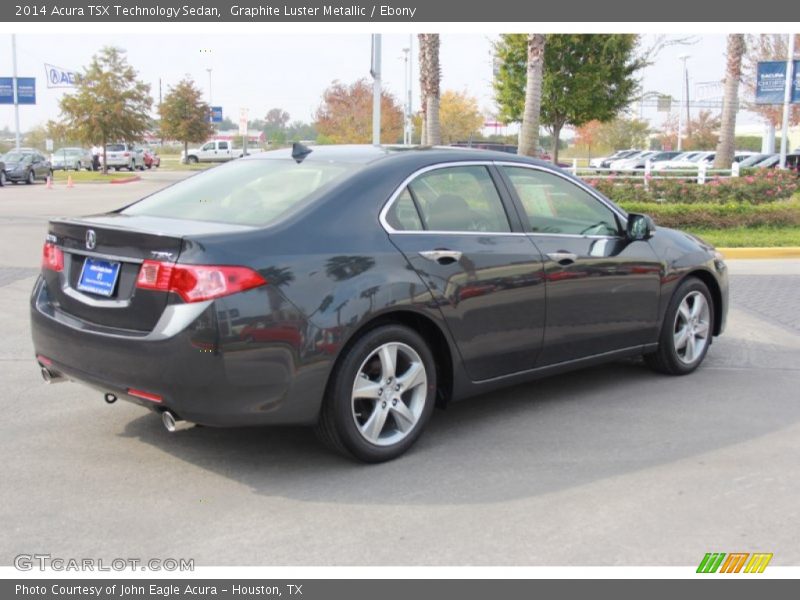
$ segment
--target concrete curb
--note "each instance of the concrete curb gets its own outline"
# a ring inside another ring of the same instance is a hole
[[[120,179],[114,179],[108,182],[108,183],[113,184],[123,184],[135,182],[141,180],[140,176],[136,175],[128,178]]]
[[[800,258],[800,247],[748,247],[726,248],[716,248],[727,259],[767,259],[790,258]]]

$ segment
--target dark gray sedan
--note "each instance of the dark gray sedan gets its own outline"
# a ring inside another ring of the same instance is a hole
[[[28,184],[33,184],[37,180],[45,180],[52,175],[52,169],[50,163],[42,154],[35,150],[12,150],[3,156],[5,180],[14,183],[24,182]]]
[[[714,337],[724,330],[729,285],[725,263],[713,248],[689,234],[658,227],[645,215],[628,214],[595,190],[551,164],[504,153],[458,149],[397,149],[367,146],[295,148],[263,153],[198,174],[118,211],[88,217],[52,219],[44,248],[42,272],[31,297],[32,333],[37,360],[47,381],[79,380],[103,392],[108,403],[124,398],[157,411],[170,431],[196,424],[219,426],[312,424],[330,447],[365,461],[378,462],[399,456],[417,440],[436,405],[548,375],[625,357],[642,356],[656,371],[676,375],[690,374],[703,360]]]

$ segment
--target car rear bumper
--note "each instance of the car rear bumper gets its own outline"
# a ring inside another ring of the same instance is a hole
[[[325,369],[299,366],[299,351],[284,342],[267,343],[222,336],[217,320],[218,312],[230,312],[230,305],[220,305],[220,301],[209,302],[196,318],[175,334],[168,328],[148,334],[115,334],[61,312],[50,300],[44,280],[38,279],[31,298],[31,325],[34,349],[38,362],[52,372],[157,411],[170,410],[182,419],[209,426],[234,426],[280,424],[310,424],[316,421],[327,374]],[[135,395],[136,390],[155,397],[152,401]]]

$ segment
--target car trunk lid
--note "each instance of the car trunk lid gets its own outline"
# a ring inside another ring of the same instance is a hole
[[[48,241],[63,249],[64,265],[61,272],[44,269],[43,274],[53,299],[63,311],[88,322],[108,327],[136,331],[151,331],[169,303],[182,302],[175,294],[157,290],[137,288],[136,283],[142,263],[146,260],[154,260],[170,263],[177,261],[187,237],[242,227],[154,217],[111,214],[75,219],[55,219],[50,222]]]

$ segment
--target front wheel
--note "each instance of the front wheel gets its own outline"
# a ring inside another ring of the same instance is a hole
[[[0,171],[0,187],[6,186],[7,182],[5,171],[1,170]]]
[[[394,459],[410,448],[420,436],[434,409],[436,386],[436,374],[433,356],[424,339],[414,331],[401,325],[386,325],[369,331],[352,345],[338,364],[322,408],[316,431],[321,440],[335,450],[365,462],[375,463]]]
[[[654,353],[645,355],[645,360],[650,367],[659,372],[674,375],[686,375],[697,369],[704,359],[712,340],[714,317],[714,305],[707,287],[702,281],[690,276],[678,287],[668,307],[660,336],[658,349]]]

